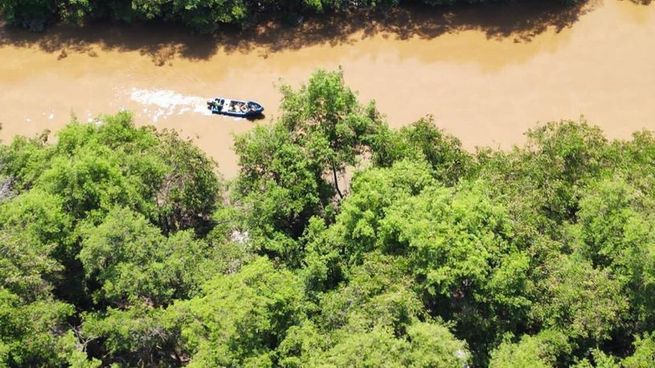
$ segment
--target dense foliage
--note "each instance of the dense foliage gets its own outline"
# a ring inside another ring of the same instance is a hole
[[[426,118],[397,131],[389,130],[374,104],[361,105],[338,72],[319,71],[299,90],[283,87],[282,115],[276,123],[259,126],[235,139],[241,168],[238,178],[228,183],[216,176],[214,164],[190,143],[169,132],[133,126],[129,113],[103,117],[101,124],[71,123],[52,145],[43,138],[18,138],[0,148],[0,367],[46,366],[273,367],[653,367],[655,360],[655,134],[640,131],[627,141],[608,141],[598,129],[584,122],[553,122],[527,132],[527,143],[510,151],[481,150],[470,154]]]
[[[243,26],[254,23],[263,17],[277,17],[286,22],[296,23],[304,13],[309,15],[343,11],[354,9],[364,9],[387,8],[399,5],[402,0],[286,0],[282,1],[266,0],[261,1],[245,0],[121,0],[0,0],[0,14],[8,23],[35,30],[43,30],[47,24],[59,21],[77,24],[82,24],[91,20],[104,19],[124,22],[147,21],[178,23],[200,32],[212,32],[225,25]],[[462,3],[477,3],[492,2],[498,0],[421,0],[417,2],[432,6]],[[579,0],[556,0],[565,3],[574,3]]]

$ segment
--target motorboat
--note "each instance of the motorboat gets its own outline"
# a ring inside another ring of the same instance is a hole
[[[218,97],[207,101],[208,108],[212,113],[217,114],[239,117],[252,117],[261,115],[263,113],[264,109],[262,105],[256,102],[250,101],[246,101]]]

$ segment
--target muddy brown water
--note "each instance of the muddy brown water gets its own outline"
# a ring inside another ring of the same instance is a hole
[[[507,148],[524,140],[523,132],[540,122],[583,117],[599,126],[612,138],[625,138],[638,129],[655,129],[655,6],[624,1],[606,0],[587,2],[575,8],[554,7],[543,1],[435,10],[399,10],[391,14],[366,17],[346,23],[338,19],[309,22],[295,29],[266,26],[240,34],[230,33],[212,37],[193,36],[163,28],[141,27],[95,26],[84,30],[56,27],[41,35],[4,29],[0,33],[0,139],[6,142],[16,135],[34,136],[46,129],[55,132],[67,123],[72,113],[81,121],[92,121],[95,116],[124,108],[134,111],[137,123],[175,129],[193,140],[217,161],[224,176],[233,178],[238,168],[232,148],[232,134],[248,131],[254,124],[270,122],[278,113],[280,82],[297,86],[317,68],[343,68],[346,80],[364,101],[374,99],[392,127],[403,126],[427,114],[433,115],[438,125],[461,139],[465,147],[486,146]],[[254,99],[266,106],[266,118],[260,122],[208,115],[204,107],[205,98],[217,95]]]

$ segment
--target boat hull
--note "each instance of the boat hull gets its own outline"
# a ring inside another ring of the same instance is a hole
[[[250,101],[232,100],[218,97],[211,100],[207,101],[208,109],[214,114],[224,115],[228,116],[246,118],[261,116],[263,113],[264,109],[262,105],[256,102]]]
[[[242,113],[234,112],[224,112],[211,109],[210,109],[213,114],[229,116],[236,117],[254,117],[259,116],[263,114],[263,109],[259,110],[261,111],[253,112]]]

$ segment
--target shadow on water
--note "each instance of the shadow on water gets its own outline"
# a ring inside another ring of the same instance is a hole
[[[432,39],[444,34],[472,30],[482,31],[489,39],[510,39],[516,42],[528,42],[548,29],[559,31],[573,25],[581,15],[593,9],[598,0],[584,0],[575,5],[564,5],[558,1],[530,0],[504,3],[482,4],[432,8],[417,5],[400,7],[385,11],[360,11],[346,15],[326,15],[309,19],[297,26],[288,26],[272,21],[265,22],[258,26],[242,30],[227,29],[214,35],[206,36],[194,35],[180,28],[163,25],[95,25],[82,28],[63,26],[55,26],[43,33],[32,33],[22,30],[0,28],[0,46],[37,47],[47,52],[59,54],[58,59],[64,58],[71,53],[84,53],[95,57],[94,48],[99,47],[104,50],[135,51],[150,57],[156,65],[165,65],[176,58],[199,60],[208,59],[220,49],[226,52],[249,52],[257,48],[264,48],[264,54],[320,44],[336,45],[356,42],[356,37],[365,38],[380,34],[401,39],[416,37],[424,39]]]
[[[266,119],[266,118],[265,114],[260,114],[258,115],[246,117],[247,120],[251,122],[254,122]]]

